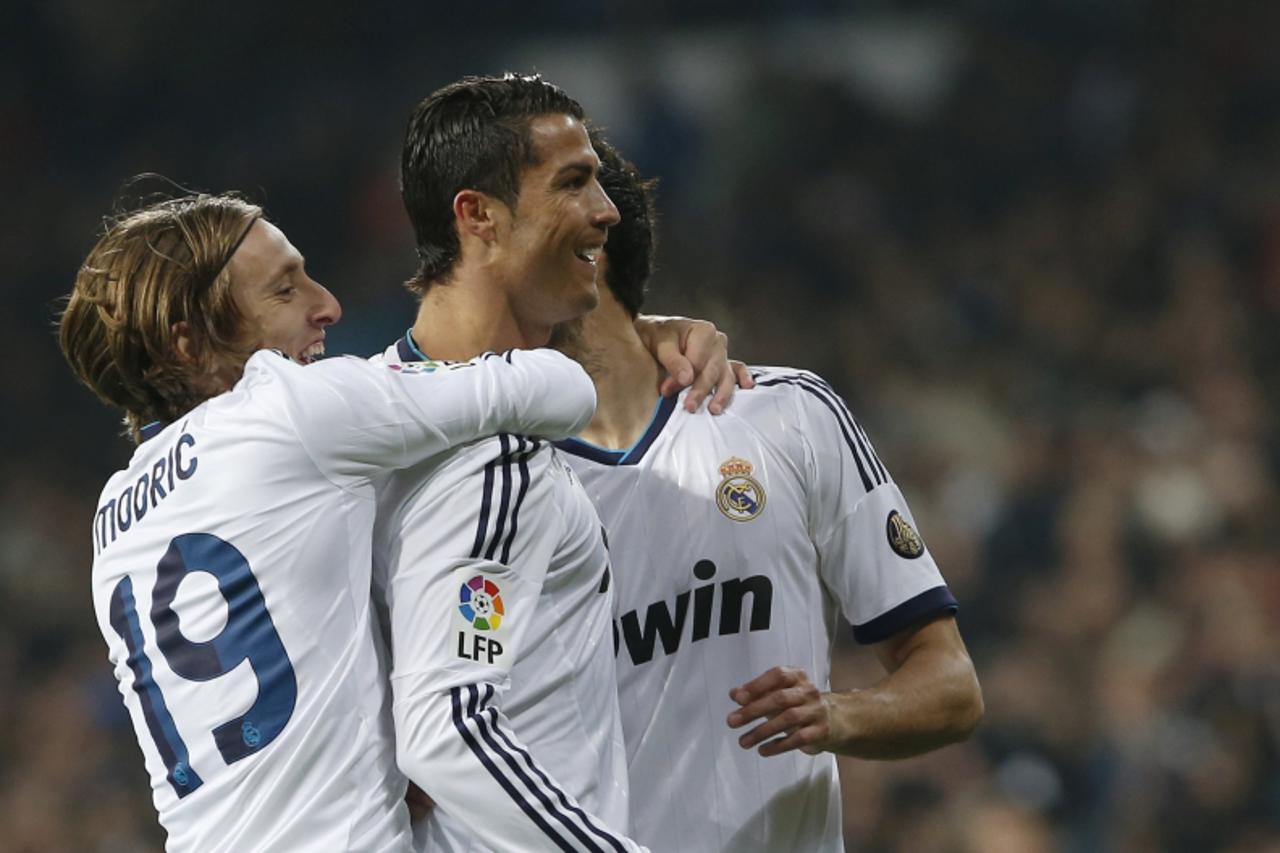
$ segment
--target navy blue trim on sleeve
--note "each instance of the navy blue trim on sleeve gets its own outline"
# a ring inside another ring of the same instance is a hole
[[[958,610],[958,603],[947,586],[943,585],[925,591],[861,625],[853,626],[854,639],[860,644],[868,645],[883,641],[923,619],[946,612],[953,613]]]

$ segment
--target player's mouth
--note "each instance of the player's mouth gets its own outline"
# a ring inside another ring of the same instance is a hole
[[[596,267],[598,260],[603,248],[604,247],[598,245],[574,251],[575,256],[578,260],[590,265],[592,268]]]
[[[304,349],[297,355],[296,359],[300,364],[307,365],[319,360],[325,356],[325,348],[324,341],[320,340],[310,345]]]

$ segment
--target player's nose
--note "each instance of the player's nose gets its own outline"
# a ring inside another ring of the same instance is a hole
[[[592,222],[598,227],[611,227],[620,223],[620,215],[616,206],[603,188],[597,181],[596,185],[598,197],[593,212]]]
[[[338,322],[342,314],[341,306],[336,297],[326,288],[317,282],[312,281],[315,291],[315,301],[311,316],[312,322],[321,326],[328,326]]]

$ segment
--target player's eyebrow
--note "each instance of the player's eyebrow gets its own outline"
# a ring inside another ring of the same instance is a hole
[[[558,181],[570,176],[593,177],[596,173],[598,168],[597,164],[589,160],[585,160],[574,161],[563,166],[553,175],[553,180]]]
[[[285,261],[266,278],[263,287],[264,290],[269,290],[273,288],[284,278],[294,272],[302,268],[306,260],[299,254],[294,254]]]

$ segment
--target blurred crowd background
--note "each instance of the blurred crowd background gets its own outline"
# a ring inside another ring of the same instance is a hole
[[[463,73],[539,70],[577,97],[644,172],[661,177],[662,246],[650,309],[710,317],[731,333],[735,354],[752,362],[811,367],[843,392],[910,500],[925,537],[963,606],[959,618],[985,689],[987,719],[972,741],[914,761],[842,763],[848,849],[872,853],[1280,851],[1280,398],[1280,8],[1276,4],[1091,0],[911,2],[495,2],[471,9],[375,2],[330,12],[307,3],[197,4],[54,1],[8,4],[0,12],[0,123],[2,336],[11,352],[0,378],[5,452],[0,459],[0,851],[131,851],[161,847],[140,757],[91,613],[89,523],[101,482],[131,454],[116,417],[70,379],[52,333],[58,303],[128,176],[151,171],[198,189],[241,189],[263,203],[347,309],[329,351],[373,353],[410,324],[413,246],[396,188],[400,134],[413,103]],[[869,652],[841,644],[834,685],[865,686],[880,676]]]

